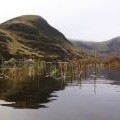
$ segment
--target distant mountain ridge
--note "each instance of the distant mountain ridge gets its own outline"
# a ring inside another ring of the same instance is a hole
[[[120,36],[119,36],[117,37],[116,37],[110,40],[102,42],[92,42],[82,41],[74,40],[70,40],[73,44],[79,48],[80,48],[84,51],[88,53],[93,55],[96,50],[96,52],[97,54],[104,57],[105,56],[115,54],[119,56],[120,56]]]
[[[5,58],[18,57],[16,58],[23,57],[29,57],[33,56],[37,58],[39,58],[43,60],[48,60],[58,59],[62,60],[67,59],[71,59],[75,56],[82,58],[83,57],[86,55],[85,53],[81,51],[77,48],[69,41],[66,38],[63,34],[48,24],[47,21],[42,18],[42,17],[34,15],[23,15],[7,21],[1,24],[0,25],[0,55],[4,57]]]

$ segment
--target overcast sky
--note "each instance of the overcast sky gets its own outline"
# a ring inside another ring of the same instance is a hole
[[[120,36],[120,0],[0,0],[0,21],[1,23],[7,20],[21,15],[32,14],[39,15],[46,19],[52,26],[56,28],[64,34],[67,38],[74,39],[96,41],[101,41],[108,40],[117,36]]]

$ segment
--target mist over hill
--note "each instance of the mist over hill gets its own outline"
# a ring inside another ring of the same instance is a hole
[[[110,40],[102,42],[90,42],[84,41],[74,40],[70,40],[76,47],[80,48],[84,51],[88,53],[93,55],[96,50],[96,52],[97,54],[104,57],[110,55],[115,54],[119,56],[120,54],[120,36],[116,37]]]

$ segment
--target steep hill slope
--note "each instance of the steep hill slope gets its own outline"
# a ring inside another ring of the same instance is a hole
[[[83,49],[85,52],[89,53],[94,54],[95,49],[97,53],[97,54],[101,56],[105,56],[113,54],[115,54],[119,56],[120,56],[120,37],[119,36],[117,37],[107,41],[101,42],[94,42],[80,41],[76,40],[78,41],[73,40],[75,41],[71,40],[71,41],[73,44],[79,48]]]
[[[34,15],[25,15],[7,21],[1,24],[0,25],[0,53],[4,58],[17,57],[19,58],[24,57],[29,57],[33,56],[37,58],[40,58],[45,60],[56,59],[71,59],[75,56],[79,57],[81,58],[85,56],[85,53],[81,51],[75,47],[67,40],[63,34],[48,24],[47,21],[42,18],[42,17]]]

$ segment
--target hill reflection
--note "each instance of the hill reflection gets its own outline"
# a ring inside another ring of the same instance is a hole
[[[8,102],[14,102],[9,104],[1,104],[4,106],[10,106],[16,108],[29,108],[36,109],[42,107],[48,107],[43,104],[46,103],[47,103],[58,98],[52,94],[54,92],[52,91],[57,91],[65,88],[64,87],[63,85],[61,88],[61,81],[53,79],[52,77],[48,77],[46,78],[43,74],[42,76],[38,76],[34,77],[34,79],[27,78],[21,81],[22,80],[1,80],[0,83],[0,99],[4,100]],[[55,97],[54,98],[54,99],[51,98]]]
[[[48,64],[50,65],[40,66],[33,66],[31,65],[27,67],[25,66],[24,68],[20,69],[16,69],[12,74],[9,79],[0,79],[0,99],[5,101],[8,103],[0,105],[5,106],[16,108],[19,109],[26,109],[24,108],[33,109],[44,108],[49,107],[45,104],[52,101],[58,99],[58,96],[55,95],[55,92],[61,90],[65,90],[63,89],[67,86],[71,86],[78,85],[82,88],[82,84],[93,84],[94,86],[94,92],[96,93],[97,88],[96,84],[111,84],[120,85],[120,73],[119,75],[120,70],[107,69],[94,66],[89,67],[89,66],[82,68],[80,66],[74,65],[74,66],[69,64],[69,65],[66,64],[62,65],[62,64],[58,66]],[[14,69],[10,71],[12,71],[15,69],[13,68]]]

